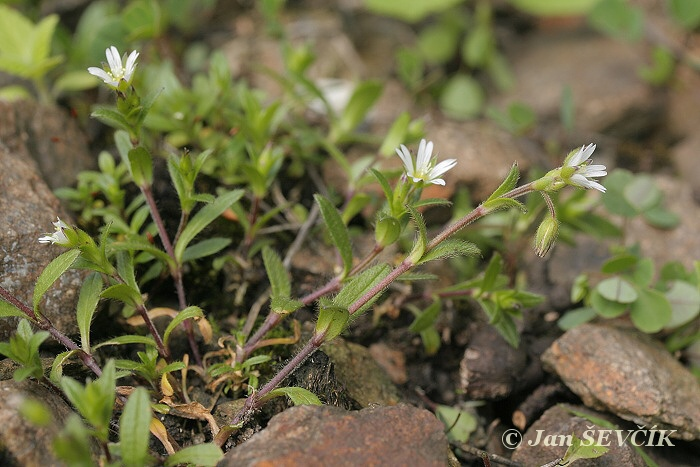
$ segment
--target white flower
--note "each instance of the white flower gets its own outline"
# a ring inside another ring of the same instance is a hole
[[[569,177],[567,182],[572,185],[588,189],[592,188],[604,193],[606,188],[591,178],[606,176],[607,174],[605,165],[591,164],[590,158],[596,148],[596,144],[589,144],[582,147],[576,151],[572,151],[566,159],[563,169],[569,168],[573,168],[574,172]]]
[[[121,80],[123,80],[130,84],[136,65],[136,60],[140,54],[133,50],[126,60],[126,65],[123,67],[122,59],[116,47],[110,46],[106,51],[106,55],[108,63],[109,69],[96,67],[89,67],[87,72],[101,79],[108,85],[114,88],[118,87]]]
[[[64,229],[69,229],[71,228],[57,217],[57,222],[53,222],[56,231],[52,234],[46,234],[37,240],[41,243],[47,243],[58,244],[64,246],[68,246],[70,243],[70,241],[65,234]]]
[[[432,157],[433,143],[422,138],[419,147],[415,167],[414,166],[412,156],[404,144],[395,150],[403,162],[407,176],[412,178],[415,183],[419,182],[430,183],[440,185],[445,185],[445,181],[440,176],[454,167],[457,162],[455,159],[448,159],[434,165],[436,161]]]

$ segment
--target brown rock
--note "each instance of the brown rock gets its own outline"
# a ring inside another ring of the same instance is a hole
[[[662,346],[647,336],[631,330],[625,330],[603,325],[583,324],[565,333],[541,356],[545,367],[558,374],[565,384],[589,407],[609,411],[624,419],[649,427],[656,425],[658,430],[676,430],[670,437],[692,440],[700,437],[700,384],[694,376],[668,353]]]
[[[43,233],[54,231],[52,224],[58,215],[69,224],[70,219],[61,208],[60,203],[40,177],[35,162],[20,153],[12,153],[0,145],[0,241],[2,252],[0,259],[0,285],[11,292],[24,303],[31,305],[34,286],[37,278],[46,265],[64,250],[58,246],[38,244],[38,239]],[[77,271],[72,270],[65,273],[47,293],[43,303],[43,313],[60,330],[66,334],[77,333],[75,309],[83,275]],[[17,318],[0,319],[0,340],[5,340],[16,330]]]
[[[568,448],[567,436],[573,433],[584,442],[590,442],[583,437],[586,432],[597,442],[600,432],[608,428],[594,424],[590,420],[571,414],[565,405],[556,405],[546,411],[542,417],[531,426],[514,452],[512,459],[528,466],[543,465],[563,457]],[[646,466],[645,462],[630,444],[618,442],[614,433],[605,438],[601,438],[602,442],[609,450],[600,457],[592,459],[583,459],[575,462],[577,467],[596,466]],[[591,415],[600,418],[605,416],[601,414],[593,413],[582,408],[574,407],[577,412],[587,412]]]
[[[397,406],[373,408],[352,412],[329,406],[301,406],[291,408],[272,418],[267,428],[255,435],[251,439],[228,452],[219,466],[324,466],[395,465],[444,466],[448,464],[448,442],[444,432],[444,426],[429,411],[402,404]]]

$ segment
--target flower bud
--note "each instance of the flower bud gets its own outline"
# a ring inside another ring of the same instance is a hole
[[[535,237],[535,242],[534,246],[536,254],[541,257],[544,257],[555,243],[558,234],[559,226],[559,221],[550,215],[547,215],[538,228]]]
[[[375,240],[377,244],[382,247],[385,247],[394,243],[399,238],[401,231],[401,226],[399,221],[394,217],[382,217],[377,223],[375,230]]]

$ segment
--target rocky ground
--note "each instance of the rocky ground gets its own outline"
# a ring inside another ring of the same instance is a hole
[[[404,313],[385,313],[373,324],[369,315],[345,336],[324,346],[294,374],[295,384],[313,389],[337,406],[289,408],[257,425],[253,424],[229,440],[224,465],[489,465],[478,449],[492,454],[491,465],[542,465],[561,457],[567,448],[536,443],[538,433],[561,435],[592,430],[598,435],[613,426],[632,431],[647,430],[645,451],[658,465],[700,465],[700,383],[675,356],[622,320],[584,325],[562,334],[555,320],[572,305],[568,294],[576,274],[597,269],[608,256],[608,245],[586,236],[574,245],[559,244],[544,260],[525,250],[520,266],[531,289],[548,297],[544,305],[527,312],[521,325],[522,343],[517,351],[507,345],[478,312],[458,306],[445,307],[439,325],[444,344],[437,356],[425,356],[419,339],[406,329],[413,317]],[[700,72],[680,65],[672,84],[657,88],[641,80],[637,70],[647,63],[650,44],[661,40],[693,53],[697,37],[682,37],[666,21],[655,2],[645,0],[649,21],[648,41],[632,44],[604,37],[577,20],[555,23],[533,21],[525,33],[505,35],[503,47],[516,77],[514,90],[491,97],[495,106],[518,100],[532,106],[539,119],[535,131],[516,137],[487,120],[463,122],[448,119],[433,108],[417,105],[394,77],[391,58],[399,46],[416,39],[407,25],[368,14],[352,2],[294,4],[285,18],[285,28],[296,41],[308,41],[318,55],[314,78],[379,78],[386,84],[383,96],[367,124],[381,133],[402,110],[426,119],[425,133],[444,157],[455,157],[460,162],[433,196],[452,197],[455,187],[468,186],[475,201],[484,198],[498,185],[514,160],[522,169],[555,166],[542,149],[555,138],[568,148],[594,141],[599,146],[596,155],[607,165],[651,172],[666,195],[669,209],[681,216],[681,225],[666,232],[636,221],[628,230],[627,244],[639,243],[643,253],[659,263],[676,260],[688,266],[700,256],[700,173],[697,162],[700,146]],[[29,103],[0,103],[0,283],[29,302],[35,278],[60,249],[35,243],[56,216],[71,218],[50,190],[73,183],[77,171],[94,167],[94,142],[66,110]],[[274,96],[279,91],[259,66],[281,69],[278,44],[263,34],[257,14],[243,9],[235,15],[218,17],[207,41],[225,51],[232,70]],[[37,431],[17,417],[19,401],[45,390],[32,383],[12,382],[9,364],[4,362],[0,395],[1,446],[16,465],[52,464],[45,447],[58,428],[53,426]],[[443,426],[432,413],[436,404],[467,406],[466,401],[482,401],[471,409],[478,422],[468,446],[450,445]],[[66,309],[74,309],[82,276],[76,272],[65,275],[46,303],[45,313],[62,332],[75,335],[76,323]],[[613,441],[610,452],[599,459],[579,461],[576,465],[646,465],[639,452]],[[294,258],[295,280],[328,275],[331,267],[315,260],[317,250],[309,245]],[[566,85],[575,97],[576,131],[566,134],[558,124],[560,95]],[[181,425],[179,440],[203,440],[209,431],[193,420]],[[228,421],[241,402],[221,399],[212,412],[220,423]],[[43,394],[55,409],[55,423],[60,424],[70,409],[61,398]],[[17,323],[1,320],[0,336],[6,340]],[[523,437],[518,449],[507,446],[515,428]],[[326,182],[333,183],[333,168],[325,168]],[[656,440],[647,438],[656,429]]]

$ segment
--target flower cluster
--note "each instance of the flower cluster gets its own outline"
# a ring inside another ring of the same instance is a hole
[[[599,164],[591,164],[590,158],[596,148],[596,144],[588,144],[576,150],[571,151],[567,156],[562,167],[550,171],[543,177],[531,183],[535,190],[543,192],[555,192],[568,185],[586,189],[595,189],[605,194],[606,188],[594,179],[600,177],[607,175],[606,166]]]
[[[123,61],[116,47],[111,46],[105,50],[108,64],[102,68],[94,67],[89,67],[88,72],[104,81],[104,83],[115,89],[119,87],[119,85],[122,80],[127,83],[131,82],[136,65],[136,61],[139,55],[137,51],[132,51],[126,59],[126,64],[123,66]]]

